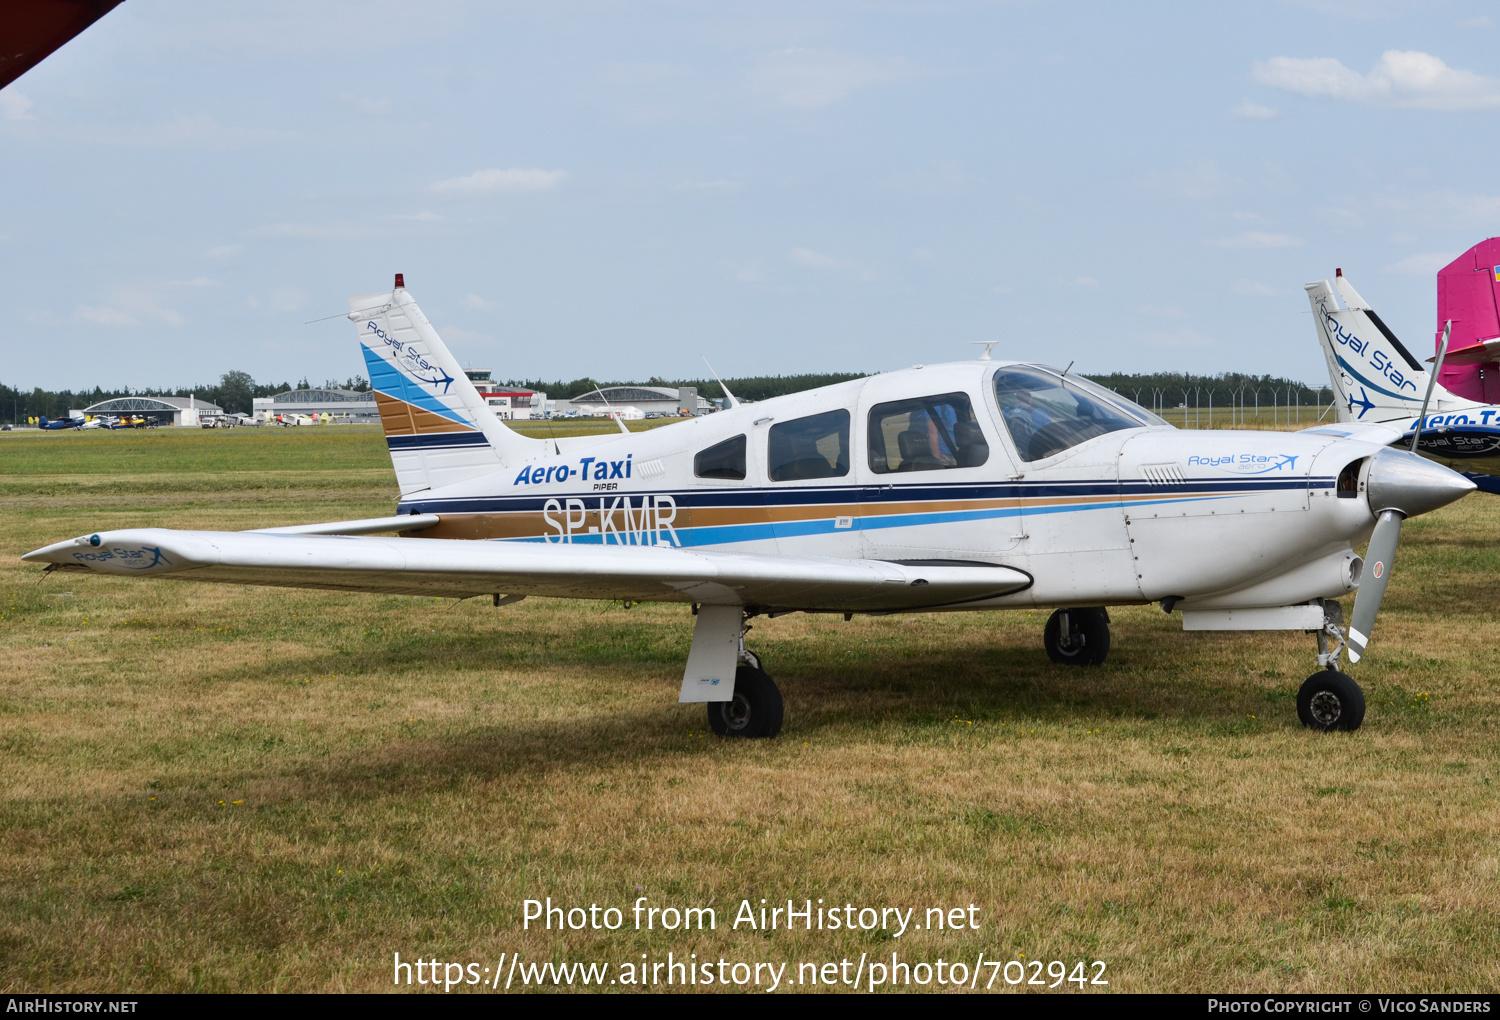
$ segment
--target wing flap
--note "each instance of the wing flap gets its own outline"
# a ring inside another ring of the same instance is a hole
[[[788,557],[657,547],[603,547],[441,539],[130,529],[82,537],[35,550],[22,559],[106,574],[362,592],[465,597],[497,593],[594,599],[624,599],[843,611],[886,611],[939,606],[1011,594],[1031,586],[1029,574],[1003,566],[904,565],[885,561]]]

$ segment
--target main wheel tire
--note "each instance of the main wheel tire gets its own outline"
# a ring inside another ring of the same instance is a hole
[[[1053,663],[1079,666],[1103,664],[1108,654],[1110,646],[1109,620],[1107,610],[1102,607],[1089,607],[1054,611],[1044,627],[1044,644],[1048,657]],[[1067,634],[1063,632],[1062,620],[1065,614],[1068,620]]]
[[[707,704],[709,726],[719,737],[770,738],[779,734],[783,720],[783,701],[777,686],[766,673],[749,665],[740,665],[736,670],[734,696],[729,702],[711,702]]]
[[[1354,680],[1341,672],[1325,669],[1310,676],[1300,688],[1297,700],[1298,717],[1305,727],[1322,731],[1353,731],[1359,728],[1365,715],[1366,705],[1362,690]]]

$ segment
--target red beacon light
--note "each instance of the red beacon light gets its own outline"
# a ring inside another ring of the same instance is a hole
[[[394,286],[397,289],[404,289],[404,273],[395,273]]]

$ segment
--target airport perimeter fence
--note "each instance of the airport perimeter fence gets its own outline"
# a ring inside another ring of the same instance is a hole
[[[1158,389],[1123,393],[1175,426],[1184,429],[1257,429],[1291,431],[1336,419],[1332,391],[1326,388],[1315,389],[1290,388],[1263,390],[1242,389],[1229,391],[1200,388],[1173,391]]]

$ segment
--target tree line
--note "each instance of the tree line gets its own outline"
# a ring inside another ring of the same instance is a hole
[[[289,383],[257,383],[249,373],[235,370],[224,373],[217,383],[177,388],[125,388],[108,390],[96,385],[92,390],[45,390],[39,387],[28,391],[0,382],[0,418],[14,423],[38,416],[53,418],[65,417],[71,409],[81,409],[106,400],[124,397],[193,397],[219,406],[229,413],[252,413],[254,398],[271,396],[292,389],[316,388],[305,377],[294,387]],[[330,379],[321,388],[367,391],[370,384],[361,376],[354,376],[342,382]]]
[[[514,380],[493,383],[498,388],[524,389],[545,392],[550,400],[571,400],[599,387],[628,386],[654,386],[670,388],[696,387],[700,395],[711,399],[724,395],[718,381],[711,379],[667,379],[654,376],[645,382],[613,380],[577,379],[570,381]],[[868,373],[804,373],[804,374],[729,378],[723,381],[737,399],[756,401],[864,377]]]
[[[1274,402],[1283,406],[1298,403],[1305,405],[1318,405],[1321,392],[1326,403],[1328,385],[1312,386],[1298,380],[1268,375],[1252,375],[1230,372],[1212,376],[1199,376],[1183,373],[1148,373],[1144,374],[1104,373],[1087,374],[1086,378],[1152,409],[1173,408],[1180,406],[1225,408],[1231,406],[1269,406]]]
[[[1173,408],[1180,405],[1224,408],[1232,404],[1261,405],[1299,403],[1310,405],[1319,403],[1319,393],[1327,389],[1283,377],[1229,372],[1210,377],[1179,373],[1089,373],[1084,377],[1151,408]],[[0,418],[16,422],[43,415],[53,419],[112,398],[136,396],[196,397],[231,412],[251,413],[253,399],[295,389],[317,388],[305,377],[297,383],[257,383],[249,373],[229,370],[215,383],[190,387],[107,390],[97,386],[92,390],[25,390],[0,383]],[[573,399],[598,387],[647,385],[672,388],[695,387],[701,395],[711,398],[724,395],[719,383],[712,379],[669,379],[653,376],[647,382],[591,379],[559,380],[509,380],[496,386],[544,391],[550,399]],[[728,378],[724,382],[738,399],[756,401],[864,377],[868,373],[804,373]],[[341,381],[328,379],[321,388],[367,391],[370,384],[360,375]]]

